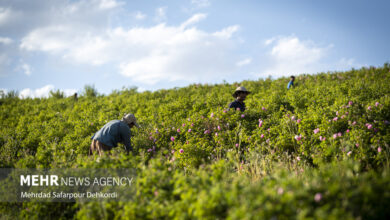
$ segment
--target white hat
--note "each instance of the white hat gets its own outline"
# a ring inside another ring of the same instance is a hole
[[[140,128],[139,124],[136,122],[137,120],[135,116],[133,116],[135,115],[130,113],[128,114],[127,114],[121,119],[128,124],[134,123],[135,126],[139,128]]]
[[[242,87],[237,87],[234,93],[233,92],[233,97],[236,98],[239,91],[240,92],[244,92],[248,94],[252,93],[248,91],[245,87],[241,86]]]

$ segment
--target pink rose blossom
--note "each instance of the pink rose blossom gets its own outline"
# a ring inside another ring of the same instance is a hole
[[[382,149],[381,147],[377,147],[379,148],[377,149],[379,153],[383,150]]]
[[[332,119],[334,120],[332,121],[337,121],[338,119],[338,117],[336,117]]]
[[[185,127],[187,125],[183,123],[182,126],[183,127]]]
[[[262,135],[259,137],[264,138],[264,134],[260,134]]]
[[[210,117],[214,117],[214,113],[211,113]]]
[[[316,193],[314,197],[314,199],[316,202],[320,202],[322,199],[322,194],[320,193]]]
[[[181,154],[185,152],[183,151],[185,150],[181,149],[179,151]]]
[[[350,106],[354,103],[351,101],[349,101],[348,104]]]
[[[241,109],[240,108],[236,108],[236,111],[240,111]]]
[[[341,137],[343,135],[341,134],[343,133],[339,132],[337,133],[338,137]]]
[[[244,118],[245,116],[245,114],[243,114],[242,113],[241,118]]]
[[[180,129],[177,129],[177,132],[180,133]]]
[[[148,152],[152,152],[152,149],[150,148],[146,151]]]
[[[357,143],[354,145],[357,147],[359,147],[359,144]]]
[[[189,134],[192,130],[193,129],[188,129]]]
[[[355,120],[352,124],[352,125],[356,125],[356,121]]]
[[[216,131],[215,136],[218,136],[218,133]]]
[[[263,122],[261,121],[260,120],[259,127],[262,127]]]
[[[217,128],[220,132],[221,128],[218,124]]]
[[[295,120],[295,116],[292,116],[291,119],[292,120],[294,121]]]
[[[297,121],[298,125],[301,121],[301,119],[298,119]]]
[[[348,133],[351,131],[348,129],[345,131]]]
[[[368,105],[367,110],[371,110],[372,108],[373,107],[369,106]]]
[[[171,153],[174,154],[175,152],[175,150],[172,150]]]
[[[172,136],[171,139],[172,142],[176,139]]]
[[[240,145],[237,143],[234,145],[237,147]]]
[[[367,127],[367,129],[372,129],[373,126],[370,124],[368,124]]]
[[[318,128],[317,128],[313,130],[314,134],[315,134],[319,133],[320,129]]]
[[[336,115],[339,115],[339,113],[340,112],[336,111]]]
[[[381,104],[378,102],[376,102],[375,105],[377,107]]]
[[[333,133],[333,138],[336,139],[337,137],[337,133],[335,133],[334,135]]]
[[[297,136],[299,135],[295,135],[295,139],[298,141],[300,141],[302,137],[301,135]]]
[[[349,151],[347,154],[349,157],[352,153],[352,151]]]
[[[266,108],[264,107],[261,108],[263,109],[261,110],[266,111]]]
[[[300,162],[300,157],[299,156],[296,158],[298,162],[299,160]]]

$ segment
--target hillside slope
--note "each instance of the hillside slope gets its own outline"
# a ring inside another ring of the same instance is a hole
[[[246,81],[235,84],[199,85],[195,84],[188,87],[139,93],[132,89],[116,90],[109,95],[93,97],[34,99],[2,98],[0,108],[0,167],[20,168],[131,167],[137,169],[136,196],[126,203],[110,202],[100,206],[95,203],[23,203],[23,208],[5,203],[1,207],[6,217],[13,216],[13,211],[21,212],[19,217],[110,218],[229,218],[233,219],[252,218],[359,218],[387,218],[390,214],[387,208],[390,204],[389,146],[390,140],[390,79],[389,64],[379,68],[365,68],[350,71],[297,76],[294,89],[286,90],[287,78]],[[135,149],[134,155],[125,156],[122,145],[114,150],[111,155],[99,159],[87,156],[92,134],[110,120],[119,119],[127,112],[134,113],[143,128],[132,130],[132,144]],[[244,113],[227,109],[227,104],[233,100],[232,94],[237,86],[245,86],[251,93],[245,102],[247,109]]]

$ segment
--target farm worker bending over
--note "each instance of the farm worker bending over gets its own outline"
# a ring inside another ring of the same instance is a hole
[[[104,151],[110,151],[112,148],[117,147],[118,142],[124,143],[127,154],[133,150],[131,144],[130,138],[131,134],[130,128],[135,126],[140,127],[136,121],[135,115],[131,114],[127,114],[120,120],[113,120],[104,125],[101,129],[92,136],[92,141],[91,146],[89,151],[89,155],[93,155],[94,151],[98,151],[99,155],[102,156]]]
[[[236,110],[245,111],[245,105],[244,100],[245,100],[247,95],[251,93],[244,87],[238,87],[233,94],[233,96],[236,100],[232,102],[229,104],[229,108],[233,108]]]
[[[291,76],[290,79],[290,80],[287,86],[287,89],[291,89],[289,88],[294,86],[294,84],[295,76]]]

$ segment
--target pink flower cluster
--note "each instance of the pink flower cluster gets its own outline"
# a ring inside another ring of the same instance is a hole
[[[341,137],[342,135],[342,133],[340,132],[333,134],[333,138],[336,139],[337,137]]]
[[[319,133],[320,129],[318,128],[317,128],[313,130],[314,134],[315,134]]]
[[[263,123],[263,122],[260,118],[259,120],[259,127],[262,127]]]
[[[300,135],[295,135],[295,139],[298,141],[300,141],[302,138],[302,136]]]
[[[325,141],[326,139],[327,138],[321,136],[319,137],[320,141]]]
[[[373,127],[373,125],[368,123],[367,123],[364,125],[368,128],[366,129],[372,129]]]

